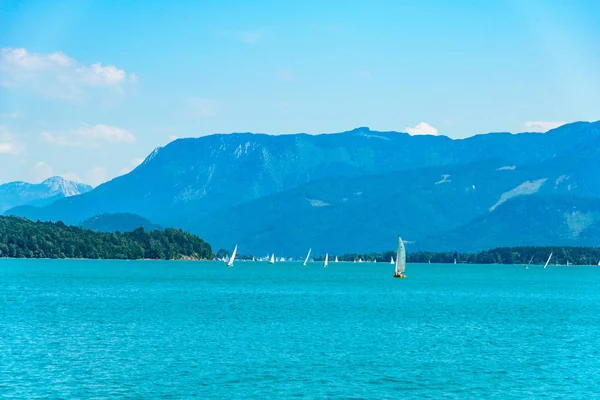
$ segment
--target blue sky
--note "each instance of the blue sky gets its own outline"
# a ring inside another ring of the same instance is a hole
[[[61,175],[95,185],[130,170],[155,147],[164,145],[175,137],[195,137],[213,133],[245,132],[288,133],[338,132],[366,125],[372,129],[442,134],[457,138],[493,131],[543,131],[565,122],[600,119],[600,7],[597,1],[508,0],[500,1],[202,1],[155,2],[149,1],[18,1],[4,0],[0,8],[0,183],[14,180],[39,181],[51,175]]]

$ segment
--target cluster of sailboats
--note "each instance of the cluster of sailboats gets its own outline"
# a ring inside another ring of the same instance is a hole
[[[550,264],[553,254],[553,252],[551,252],[547,260],[544,265],[544,269],[548,267]],[[528,269],[531,264],[532,264],[534,257],[533,255],[526,266],[525,264],[525,268]],[[572,264],[567,260],[565,265],[567,266],[571,266]],[[597,265],[600,266],[600,262],[599,260]],[[554,265],[558,266],[559,264],[557,263]]]
[[[406,250],[403,241],[399,235],[396,255],[396,259],[392,256],[389,264],[395,265],[395,268],[393,276],[396,278],[406,278],[405,272],[406,268]],[[229,267],[233,266],[237,252],[237,245],[236,245],[230,258],[223,259]],[[261,261],[265,261],[268,259],[269,264],[273,264],[277,261],[286,261],[285,258],[276,259],[274,254],[271,255],[259,260]],[[312,249],[309,250],[302,264],[303,266],[307,266],[310,260]],[[551,252],[543,268],[547,268],[551,261],[553,256],[553,252]],[[327,267],[329,263],[329,256],[327,252],[323,262],[323,267]],[[535,258],[532,256],[525,268],[529,268]],[[335,263],[339,262],[337,255],[334,261]],[[354,262],[364,262],[360,259]],[[566,266],[572,265],[567,261]],[[456,264],[456,258],[453,263]],[[600,260],[597,265],[600,266]],[[293,261],[290,258],[289,261]]]
[[[391,258],[390,263],[395,265],[394,277],[401,278],[406,278],[405,274],[406,264],[406,251],[402,239],[398,235],[398,246],[395,261],[393,255]],[[230,257],[223,258],[222,261],[226,262],[228,267],[233,267],[238,248],[237,243]],[[276,261],[275,254],[270,254],[272,255],[258,261],[266,261],[268,259],[269,264],[274,264]],[[310,248],[302,264],[305,266],[309,263],[312,250]],[[323,267],[327,267],[329,263],[329,256],[327,252],[323,262]],[[337,255],[333,262],[339,262]],[[359,260],[354,262],[364,262],[359,257]],[[284,261],[286,259],[282,258],[278,260]],[[252,261],[257,261],[254,257]]]

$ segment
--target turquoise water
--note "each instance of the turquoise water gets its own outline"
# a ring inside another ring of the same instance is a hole
[[[233,269],[216,262],[135,262],[55,260],[0,260],[0,396],[19,398],[289,398],[544,398],[594,398],[600,390],[600,267],[532,267],[526,271],[522,266],[408,265],[408,280],[393,279],[391,265],[342,263],[323,268],[317,262],[305,268],[298,264],[237,263]]]

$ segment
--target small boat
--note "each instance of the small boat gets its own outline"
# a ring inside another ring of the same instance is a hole
[[[527,270],[529,267],[529,266],[532,262],[534,258],[534,256],[532,256],[528,263],[525,267]]]
[[[566,266],[570,266],[573,264],[569,264],[571,263],[567,260],[566,262]]]
[[[269,259],[269,264],[273,264],[275,263],[275,259],[274,254],[272,254],[270,260]]]
[[[360,257],[358,261],[360,263],[362,263],[363,261]]]
[[[405,272],[406,264],[406,253],[404,244],[400,236],[398,234],[398,244],[396,260],[394,275],[395,278],[406,278]]]
[[[456,264],[457,264],[457,260],[455,258],[453,263]]]
[[[236,244],[233,252],[232,255],[227,264],[228,267],[232,267],[234,262],[237,251],[237,244]]]
[[[328,263],[328,255],[327,252],[325,257],[323,266],[326,267],[327,267]]]
[[[335,260],[336,264],[338,262],[338,258],[336,255]],[[600,265],[600,264],[599,263],[599,265]]]
[[[309,249],[308,253],[303,263],[303,266],[306,266],[308,261],[310,257],[311,251],[313,249]]]
[[[548,265],[552,257],[553,253],[551,252],[548,258],[546,263],[545,263],[544,267],[545,269]]]
[[[392,255],[390,262],[390,264],[395,264],[394,258]]]

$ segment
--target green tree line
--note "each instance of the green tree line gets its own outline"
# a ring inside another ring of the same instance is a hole
[[[600,248],[590,247],[546,246],[523,246],[521,247],[510,247],[496,248],[473,253],[445,252],[416,252],[407,254],[407,262],[420,263],[453,263],[455,259],[457,263],[478,264],[528,264],[531,259],[531,264],[544,264],[552,251],[553,254],[551,264],[565,265],[568,263],[574,265],[597,265],[600,260]],[[366,261],[389,262],[392,257],[396,258],[396,251],[386,251],[388,252],[346,254],[338,257],[339,261],[356,261],[360,259]],[[323,260],[320,256],[316,261]]]
[[[21,218],[0,216],[0,257],[21,258],[68,258],[113,259],[212,259],[214,256],[210,245],[198,237],[178,229],[157,230],[149,232],[139,228],[131,232],[102,233],[67,225],[61,222],[35,222]]]

